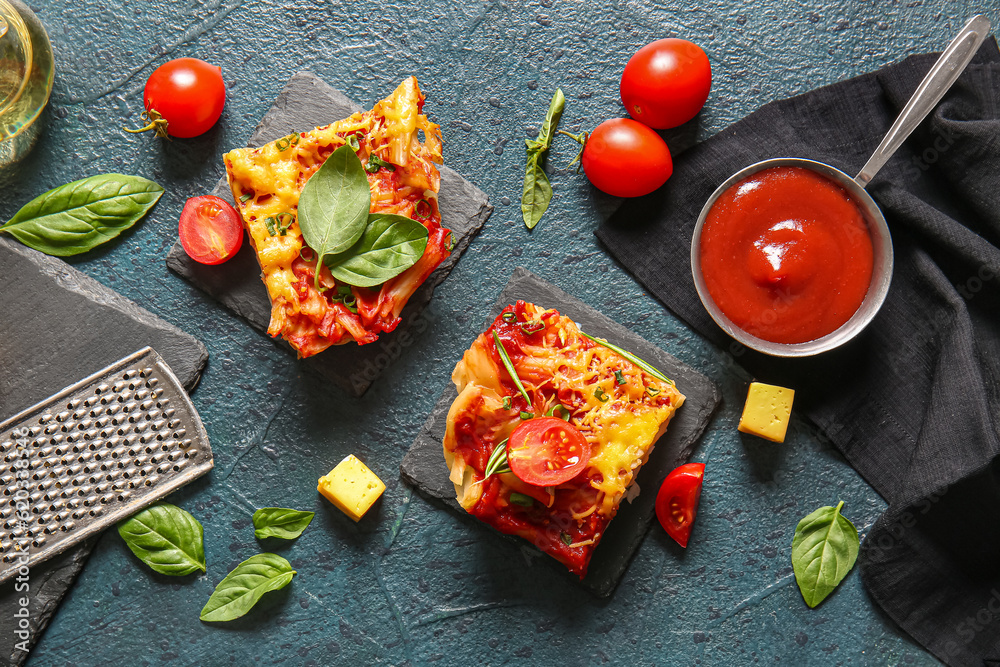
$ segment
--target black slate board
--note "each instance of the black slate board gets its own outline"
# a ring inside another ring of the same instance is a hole
[[[0,416],[0,422],[45,399],[77,381],[148,344],[164,358],[187,390],[194,388],[207,361],[207,350],[201,342],[90,278],[63,261],[31,250],[8,238],[0,237]],[[33,646],[47,625],[62,598],[82,568],[94,543],[90,540],[30,570],[29,646]],[[0,587],[0,664],[21,665],[29,654],[14,649],[19,640],[14,634],[19,598],[27,593],[14,591],[15,579]]]
[[[435,287],[443,281],[493,211],[484,193],[448,167],[441,167],[441,185],[439,200],[443,226],[452,231],[455,244],[453,252],[411,297],[402,314],[403,320],[395,331],[380,336],[377,342],[363,346],[352,343],[330,348],[316,356],[301,361],[302,367],[318,373],[359,397],[384,368],[377,358],[396,346],[430,300]],[[270,302],[260,276],[260,269],[249,243],[244,243],[236,257],[219,266],[205,266],[191,260],[177,241],[166,258],[168,267],[205,292],[260,331],[266,332],[270,317]],[[296,131],[305,131],[349,116],[363,108],[311,73],[301,72],[291,77],[257,127],[246,146],[257,147]],[[234,204],[231,190],[223,177],[212,193]]]
[[[694,369],[608,318],[583,302],[522,268],[517,268],[492,308],[484,330],[491,324],[504,307],[520,299],[548,308],[555,308],[575,321],[588,333],[604,338],[634,353],[662,371],[673,380],[686,398],[635,480],[642,491],[632,503],[624,501],[593,555],[587,575],[580,583],[598,597],[607,597],[614,591],[634,553],[645,535],[653,518],[656,492],[660,483],[669,471],[687,461],[720,401],[720,392],[713,382]],[[466,513],[457,502],[442,451],[447,413],[457,394],[453,384],[445,390],[401,463],[401,477],[424,495],[447,506],[480,525],[486,527]],[[518,557],[519,550],[528,546],[524,540],[492,531],[511,544],[511,558]],[[575,580],[558,562],[550,558],[539,559]]]

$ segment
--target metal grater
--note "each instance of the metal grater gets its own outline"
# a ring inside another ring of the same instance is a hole
[[[195,409],[173,372],[156,352],[147,346],[0,424],[0,483],[3,489],[0,508],[0,584],[24,566],[33,566],[118,522],[209,471],[214,465],[207,434]]]

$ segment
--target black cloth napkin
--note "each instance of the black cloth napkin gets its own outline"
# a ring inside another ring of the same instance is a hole
[[[869,191],[883,210],[894,239],[895,269],[890,292],[879,314],[866,331],[844,348],[812,359],[779,360],[743,348],[714,324],[699,302],[690,273],[690,238],[701,207],[716,187],[739,168],[766,158],[793,156],[817,159],[855,175],[865,162],[934,61],[937,54],[913,56],[896,65],[789,99],[773,102],[680,156],[668,185],[647,197],[628,201],[596,233],[612,254],[667,306],[760,379],[796,388],[796,410],[809,416],[861,474],[890,503],[887,511],[868,531],[859,560],[863,580],[872,598],[908,633],[946,664],[982,666],[1000,661],[1000,255],[1000,52],[992,38],[937,108],[870,184]]]

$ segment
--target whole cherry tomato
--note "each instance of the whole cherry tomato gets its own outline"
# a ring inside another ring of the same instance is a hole
[[[698,508],[702,487],[705,465],[701,463],[689,463],[680,466],[667,475],[658,492],[655,505],[655,509],[658,520],[668,534],[681,546],[686,548]]]
[[[189,138],[203,134],[218,121],[225,103],[225,88],[220,68],[195,58],[179,58],[167,62],[156,69],[148,79],[144,89],[145,116],[150,124],[140,130],[127,130],[131,132],[139,132],[152,129],[161,137]]]
[[[188,199],[181,213],[179,224],[179,235],[182,246],[187,254],[197,262],[210,265],[221,264],[235,255],[243,244],[243,228],[239,215],[229,203],[219,197],[207,195]]]
[[[572,479],[584,469],[590,458],[590,446],[583,435],[575,426],[555,417],[540,417],[523,422],[512,433],[507,444],[508,464],[513,474],[528,484],[542,487],[559,485]]]
[[[662,186],[672,174],[673,166],[669,149],[661,137],[647,126],[630,119],[612,119],[604,122],[594,129],[587,140],[582,155],[582,166],[588,178],[595,187],[611,195],[622,197],[633,197],[647,194]]]
[[[656,129],[663,129],[676,127],[692,119],[706,103],[711,86],[712,73],[708,57],[700,47],[683,39],[670,38],[656,41],[641,48],[628,62],[623,73],[620,86],[621,99],[632,118]]]

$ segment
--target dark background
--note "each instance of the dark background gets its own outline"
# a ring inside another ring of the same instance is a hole
[[[666,136],[678,151],[769,102],[944,46],[971,13],[993,8],[962,3],[851,2],[834,9],[814,0],[747,6],[731,0],[668,8],[640,2],[427,2],[420,4],[393,2],[70,2],[41,0],[32,4],[53,40],[57,70],[47,127],[33,153],[0,184],[0,217],[7,219],[26,201],[51,187],[98,172],[119,171],[151,177],[168,189],[150,217],[123,238],[70,263],[204,342],[211,357],[194,399],[211,437],[217,466],[210,475],[171,497],[204,523],[208,574],[175,579],[155,575],[137,561],[114,533],[106,533],[28,664],[337,664],[351,659],[360,664],[755,664],[931,664],[935,662],[872,606],[855,571],[819,609],[808,610],[795,586],[788,552],[796,521],[817,507],[845,500],[844,512],[864,533],[886,505],[805,422],[795,419],[784,445],[740,435],[734,430],[749,378],[651,298],[603,252],[592,232],[618,202],[591,189],[584,176],[560,170],[575,155],[575,143],[558,138],[549,162],[555,197],[547,215],[532,234],[523,229],[518,206],[526,136],[534,137],[555,86],[567,93],[564,130],[590,130],[605,118],[623,115],[617,85],[624,63],[639,46],[662,36],[684,36],[705,48],[714,68],[713,92],[698,120]],[[515,265],[523,265],[710,376],[723,388],[724,402],[694,456],[709,465],[699,520],[686,553],[654,526],[612,599],[602,602],[480,529],[414,495],[398,481],[398,463]],[[176,220],[186,198],[208,192],[223,172],[221,153],[245,142],[289,75],[308,68],[367,108],[412,73],[429,98],[425,110],[444,130],[446,163],[485,190],[497,210],[425,311],[428,324],[362,399],[356,399],[303,371],[303,364],[167,270],[163,259],[176,238]],[[201,138],[168,143],[119,131],[122,125],[137,126],[143,83],[157,65],[183,55],[220,64],[229,92],[220,124]],[[262,550],[274,550],[291,560],[299,573],[287,589],[270,595],[242,620],[225,625],[203,625],[196,617],[215,585],[235,564]],[[315,480],[350,452],[364,460],[390,487],[371,515],[356,525],[315,494]],[[249,519],[255,507],[273,505],[315,510],[318,516],[300,540],[287,544],[257,543]]]

